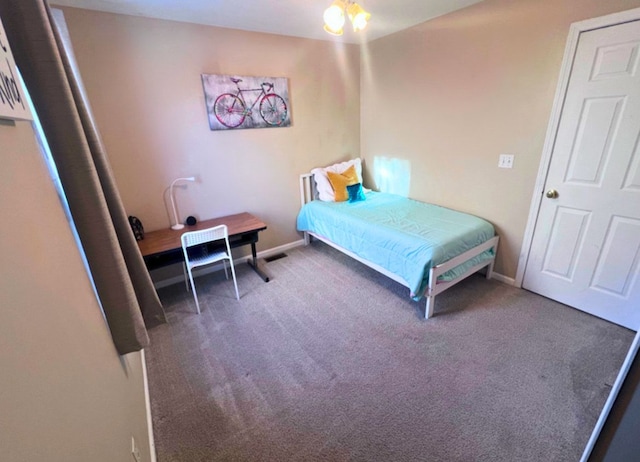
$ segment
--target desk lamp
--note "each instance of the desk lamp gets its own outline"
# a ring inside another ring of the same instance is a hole
[[[171,201],[175,222],[176,223],[170,227],[174,230],[179,230],[184,228],[184,224],[180,223],[178,219],[173,191],[174,185],[178,182],[182,181],[186,181],[195,182],[195,177],[186,177],[178,178],[173,181],[170,186],[170,193]]]

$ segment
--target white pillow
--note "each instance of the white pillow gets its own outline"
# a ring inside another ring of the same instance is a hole
[[[328,177],[327,172],[329,172],[341,174],[351,166],[354,165],[360,183],[362,184],[362,172],[361,159],[357,158],[345,162],[334,164],[330,166],[322,168],[315,168],[310,171],[314,176],[318,193],[318,198],[323,201],[331,202],[335,201],[335,194]]]

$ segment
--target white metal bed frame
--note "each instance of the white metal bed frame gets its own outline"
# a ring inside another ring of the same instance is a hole
[[[426,300],[425,317],[427,319],[433,316],[435,304],[435,296],[487,266],[486,278],[490,279],[492,275],[499,239],[498,235],[494,237],[475,247],[445,262],[431,268],[429,272],[429,282],[424,294]],[[304,231],[304,244],[309,245],[311,236],[319,240],[405,286],[410,287],[404,279],[380,266],[363,258],[316,233]],[[436,282],[439,276],[491,248],[494,250],[494,256],[490,260],[486,260],[470,268],[453,280]],[[300,174],[300,190],[301,206],[316,199],[316,188],[312,173]]]

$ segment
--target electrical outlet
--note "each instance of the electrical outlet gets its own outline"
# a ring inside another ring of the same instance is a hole
[[[498,167],[501,168],[513,168],[514,159],[514,155],[510,154],[500,154],[499,159]]]
[[[131,440],[131,451],[133,459],[137,462],[141,462],[142,461],[140,452],[135,440],[135,439],[132,435]]]

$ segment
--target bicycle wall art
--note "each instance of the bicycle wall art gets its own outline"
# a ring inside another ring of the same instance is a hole
[[[211,74],[202,74],[202,79],[210,130],[221,130],[259,128],[286,127],[291,126],[288,86],[288,78],[235,76]]]

